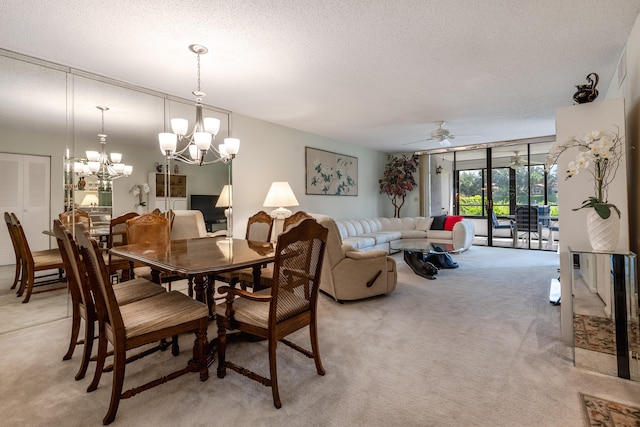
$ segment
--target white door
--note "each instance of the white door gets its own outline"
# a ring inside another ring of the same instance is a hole
[[[0,210],[4,215],[4,212],[14,212],[23,226],[31,250],[49,249],[49,238],[41,232],[51,228],[50,223],[50,157],[0,153],[0,180],[3,184],[3,189],[0,193]],[[6,225],[0,228],[0,265],[8,265],[15,263],[15,256]]]

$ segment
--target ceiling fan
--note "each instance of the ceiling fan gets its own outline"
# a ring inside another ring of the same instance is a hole
[[[528,164],[528,162],[523,158],[519,155],[519,151],[514,151],[515,156],[511,158],[511,162],[509,165],[510,168],[515,169],[529,165]]]
[[[402,144],[405,145],[409,145],[421,142],[428,141],[436,141],[443,147],[451,146],[450,139],[455,139],[454,135],[450,134],[449,130],[443,128],[445,121],[438,121],[434,122],[438,127],[431,132],[431,137],[427,139],[423,139]]]

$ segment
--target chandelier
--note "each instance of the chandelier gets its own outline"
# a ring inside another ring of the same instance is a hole
[[[106,140],[107,136],[104,130],[104,112],[110,109],[105,106],[95,106],[101,111],[102,119],[101,133],[98,135],[101,146],[101,151],[86,151],[86,160],[78,161],[74,162],[74,172],[80,174],[97,177],[101,184],[108,185],[108,182],[121,177],[127,177],[132,174],[133,166],[121,163],[122,157],[122,153],[112,153],[107,156],[106,149]]]
[[[220,119],[209,117],[203,118],[203,111],[202,98],[207,95],[201,91],[200,72],[200,56],[209,52],[203,45],[193,44],[188,48],[197,55],[197,90],[192,92],[196,99],[196,112],[195,125],[192,132],[188,134],[188,119],[172,118],[171,123],[172,132],[159,133],[159,143],[162,153],[169,159],[174,159],[189,164],[204,165],[222,161],[226,163],[235,157],[239,150],[240,140],[236,138],[225,138],[224,143],[215,148],[212,143],[220,128]],[[179,148],[178,142],[185,145]]]

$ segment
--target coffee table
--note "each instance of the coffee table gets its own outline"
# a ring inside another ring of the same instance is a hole
[[[461,245],[427,240],[426,239],[416,240],[403,240],[394,241],[390,245],[390,249],[396,251],[402,251],[404,260],[416,274],[431,280],[435,279],[434,275],[438,273],[438,268],[457,268],[458,264],[452,260],[449,254],[462,252],[465,248]],[[436,258],[445,257],[450,261],[449,266],[444,267],[437,264],[441,263],[436,262]]]

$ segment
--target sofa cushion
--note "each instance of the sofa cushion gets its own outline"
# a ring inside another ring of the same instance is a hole
[[[356,236],[357,234],[356,228],[355,227],[351,221],[344,221],[343,224],[344,225],[347,232],[347,236],[350,237]]]
[[[417,227],[415,227],[415,222],[414,218],[408,217],[403,217],[405,218],[400,218],[400,220],[402,224],[402,230],[413,230]]]
[[[465,217],[461,216],[447,216],[445,219],[444,226],[444,230],[446,230],[451,231],[456,223],[461,221]]]
[[[444,215],[434,216],[433,219],[430,229],[433,230],[444,230],[444,225],[447,215],[443,214]]]
[[[416,229],[425,231],[430,229],[431,225],[433,221],[433,217],[426,218],[424,217],[417,217],[416,220]]]

